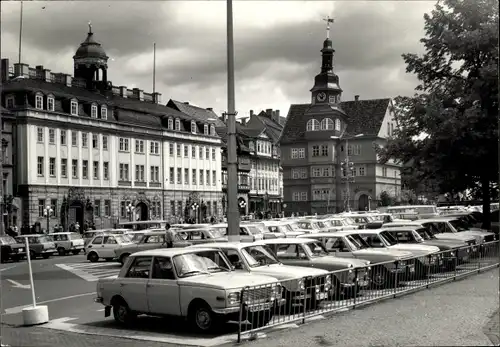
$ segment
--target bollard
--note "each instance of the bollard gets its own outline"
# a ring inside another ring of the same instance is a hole
[[[49,321],[48,307],[45,305],[36,306],[36,297],[35,293],[30,252],[29,246],[28,237],[25,238],[25,243],[27,258],[29,273],[30,283],[32,298],[32,302],[33,306],[22,309],[22,314],[24,326],[29,326],[43,324]]]

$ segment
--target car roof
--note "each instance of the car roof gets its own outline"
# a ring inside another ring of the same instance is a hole
[[[306,239],[311,239],[316,240],[317,237],[335,237],[344,236],[347,234],[340,231],[338,232],[324,232],[320,233],[306,234],[299,235],[295,238]]]
[[[183,248],[164,248],[148,250],[136,252],[130,255],[135,257],[140,256],[161,256],[172,257],[176,255],[188,254],[199,251],[212,251],[214,248],[206,247],[197,248],[193,247],[185,247]]]
[[[315,239],[301,238],[278,238],[274,239],[268,239],[255,242],[254,244],[260,245],[273,244],[301,244],[307,242],[315,242],[319,241]]]
[[[47,234],[26,234],[24,235],[19,235],[15,237],[40,237],[49,235]],[[7,234],[6,236],[8,236]]]
[[[254,244],[250,242],[243,243],[239,242],[209,242],[211,243],[201,244],[197,244],[189,246],[188,248],[198,248],[196,249],[203,248],[211,248],[209,249],[218,248],[227,248],[227,247],[240,249],[249,245]]]
[[[76,232],[56,232],[47,234],[48,235],[55,235],[70,234],[79,234]]]
[[[417,220],[421,223],[430,222],[441,222],[445,221],[456,220],[457,218],[458,217],[454,217],[440,216],[442,217],[430,218],[425,219],[421,219]]]
[[[390,222],[382,224],[385,225],[391,226],[393,225],[410,226],[420,226],[421,224],[420,222],[414,221],[406,221],[402,222]]]
[[[394,231],[402,230],[403,231],[409,231],[417,229],[421,229],[417,227],[419,226],[397,226],[399,227],[383,228],[382,228],[378,230]],[[421,224],[420,227],[422,227]]]

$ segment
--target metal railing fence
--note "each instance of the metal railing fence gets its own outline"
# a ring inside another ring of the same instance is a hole
[[[273,293],[269,292],[270,286],[245,287],[241,292],[239,298],[240,306],[237,341],[241,341],[242,335],[250,335],[269,327],[293,323],[303,323],[311,317],[348,309],[415,291],[499,266],[499,240],[478,245],[469,246],[457,249],[444,251],[421,257],[415,257],[393,262],[376,263],[365,267],[328,272],[321,276],[300,278],[273,283],[282,289],[273,288]]]

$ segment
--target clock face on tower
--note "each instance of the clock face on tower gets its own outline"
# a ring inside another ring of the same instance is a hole
[[[326,93],[322,92],[318,93],[316,97],[319,102],[322,102],[326,100]]]

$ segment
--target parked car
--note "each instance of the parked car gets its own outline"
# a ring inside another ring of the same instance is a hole
[[[96,262],[100,259],[104,259],[107,261],[112,261],[115,257],[115,249],[126,246],[133,245],[129,238],[123,235],[119,234],[110,234],[106,233],[101,235],[97,234],[85,247],[87,258],[90,262]]]
[[[326,270],[331,272],[339,270],[344,270],[333,274],[332,283],[334,290],[334,297],[337,298],[355,296],[360,290],[365,288],[369,285],[370,267],[370,261],[362,259],[348,259],[336,257],[333,252],[331,255],[324,247],[320,241],[314,239],[300,238],[291,238],[289,239],[275,239],[258,242],[255,244],[264,244],[271,248],[279,261],[286,265],[318,268]]]
[[[267,324],[273,315],[273,307],[281,304],[281,287],[274,277],[233,271],[228,259],[221,251],[208,248],[169,248],[143,251],[131,254],[118,276],[99,279],[97,283],[97,296],[94,301],[105,305],[104,316],[109,317],[112,309],[114,318],[117,322],[126,325],[132,325],[137,315],[142,314],[157,316],[170,316],[186,318],[194,330],[205,332],[217,329],[221,324],[230,320],[239,320],[241,298],[245,304],[245,314],[254,327]],[[240,298],[243,288],[249,287]]]
[[[271,276],[280,281],[284,289],[283,294],[287,302],[285,307],[288,309],[298,305],[303,305],[306,298],[306,308],[313,309],[317,308],[320,302],[326,299],[331,288],[331,275],[325,270],[285,265],[280,262],[269,248],[259,243],[240,243],[228,242],[226,243],[217,243],[191,246],[192,248],[199,247],[213,247],[221,250],[227,256],[231,263],[237,271],[253,273],[263,275]],[[316,285],[311,281],[304,280],[304,278],[310,276],[317,277],[320,282],[319,291],[316,293]]]
[[[252,225],[259,229],[262,233],[264,239],[285,238],[286,235],[282,229],[280,222],[276,221],[264,221],[260,222],[250,221],[245,221],[240,224],[243,225]]]
[[[0,236],[0,260],[2,263],[11,260],[16,262],[20,260],[26,256],[25,244],[18,241],[10,236]]]
[[[262,240],[264,236],[263,235],[261,230],[257,227],[251,224],[245,223],[240,225],[240,234],[239,232],[241,242],[253,242],[258,240]],[[228,227],[227,223],[218,224],[212,225],[208,228],[212,230],[216,230],[222,234],[222,235],[227,236],[228,234]]]
[[[30,257],[32,259],[36,259],[37,257],[41,257],[45,259],[49,258],[52,255],[56,252],[55,244],[53,243],[49,237],[44,234],[31,234],[19,236],[15,238],[18,243],[24,244],[26,236],[28,238]]]
[[[56,233],[53,233],[46,235],[50,237],[55,244],[58,255],[63,256],[70,252],[76,255],[83,251],[84,247],[84,241],[81,235],[77,233],[65,232],[60,232]]]
[[[393,286],[398,278],[399,283],[405,278],[401,275],[408,275],[414,273],[413,255],[409,252],[390,249],[383,250],[372,248],[357,234],[357,230],[350,231],[343,231],[332,233],[322,233],[306,236],[300,236],[299,238],[305,237],[314,239],[322,242],[328,252],[333,253],[338,257],[342,258],[357,259],[365,259],[370,261],[372,269],[371,273],[371,280],[373,287],[382,288]]]
[[[264,223],[269,232],[276,235],[277,236],[273,238],[277,238],[284,237],[282,238],[296,237],[296,236],[305,234],[305,232],[304,231],[300,231],[294,230],[293,226],[292,228],[292,223],[288,221],[265,221]]]
[[[354,230],[359,228],[356,225],[347,223],[346,219],[344,219],[339,217],[335,217],[333,218],[327,218],[323,220],[323,222],[327,227],[329,232],[333,232],[347,230]]]
[[[468,237],[474,237],[477,245],[487,242],[494,241],[495,237],[494,233],[488,232],[476,231],[468,230],[457,218],[451,217],[436,217],[438,218],[431,219],[419,220],[420,223],[425,226],[433,229],[432,231],[437,235],[441,233],[454,234],[461,238]],[[451,235],[447,235],[448,238]]]
[[[114,249],[115,257],[122,265],[125,264],[127,258],[132,254],[136,252],[141,251],[152,249],[167,248],[166,235],[165,231],[160,232],[156,231],[157,232],[149,232],[142,235],[140,241],[132,243],[129,245],[124,245],[120,247]],[[174,238],[173,247],[185,247],[191,245],[191,243],[183,239],[177,234],[176,234]]]
[[[193,244],[203,244],[215,242],[227,242],[228,238],[227,239],[226,231],[222,229],[215,229],[207,227],[191,229],[181,229],[175,230],[176,232],[182,240],[188,241]]]
[[[109,228],[111,229],[105,229],[91,230],[85,231],[82,235],[83,240],[84,238],[84,247],[86,247],[91,240],[97,235],[110,234],[123,234],[128,231],[131,231],[128,229],[113,229]]]
[[[294,229],[294,231],[299,231],[307,234],[321,232],[321,229],[316,220],[306,219],[299,219],[293,224],[296,226],[292,226]]]

